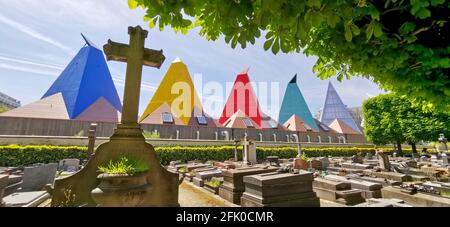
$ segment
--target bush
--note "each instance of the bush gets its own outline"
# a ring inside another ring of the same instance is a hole
[[[7,146],[0,146],[0,166],[26,166],[38,163],[56,163],[63,159],[73,158],[80,159],[80,160],[84,159],[87,147],[68,146],[26,146],[11,145]]]
[[[71,158],[84,159],[87,147],[80,147],[72,146],[68,147],[60,146],[23,146],[12,145],[8,146],[0,146],[0,166],[25,166],[37,163],[43,163],[58,162],[59,160]],[[180,160],[184,162],[195,160],[202,161],[214,160],[221,161],[228,160],[234,157],[234,146],[206,147],[186,147],[176,146],[174,147],[156,147],[155,150],[160,160],[163,165],[168,165],[170,161],[176,160]],[[375,148],[303,148],[302,150],[306,156],[310,157],[331,156],[335,157],[342,156],[351,156],[359,153],[363,155],[367,153],[375,154]],[[269,156],[277,156],[280,158],[293,158],[297,156],[297,149],[290,147],[283,147],[279,148],[257,148],[257,156],[258,160],[264,160]],[[238,149],[238,157],[242,159],[242,145]],[[393,148],[388,148],[383,150],[389,151]],[[410,150],[403,151],[407,154]]]

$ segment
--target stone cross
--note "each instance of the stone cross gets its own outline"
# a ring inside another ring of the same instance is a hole
[[[104,47],[104,52],[106,55],[108,61],[112,60],[115,61],[126,62],[127,64],[123,104],[121,123],[126,125],[131,124],[129,125],[137,124],[141,83],[142,71],[143,65],[157,68],[159,69],[164,61],[165,57],[162,50],[159,51],[145,48],[145,40],[148,34],[148,31],[144,30],[139,26],[135,27],[129,27],[128,32],[130,36],[130,40],[128,45],[114,42],[108,39],[108,43]]]
[[[244,165],[248,165],[249,163],[249,146],[250,144],[248,140],[247,141],[247,136],[244,136],[244,139],[242,143],[243,147],[243,153],[244,151],[243,158],[243,163]]]

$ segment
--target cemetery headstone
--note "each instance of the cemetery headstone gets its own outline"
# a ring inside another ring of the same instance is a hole
[[[27,167],[24,168],[23,182],[22,182],[20,191],[22,192],[37,191],[42,191],[47,184],[52,184],[56,176],[57,168],[58,164],[54,163],[50,163],[52,164],[47,164],[35,166]]]
[[[75,172],[79,170],[80,168],[80,160],[78,159],[64,159],[59,162],[58,169],[60,171]]]
[[[383,151],[377,151],[377,154],[379,162],[379,166],[382,170],[389,171],[390,171],[390,164],[389,160],[388,153]]]

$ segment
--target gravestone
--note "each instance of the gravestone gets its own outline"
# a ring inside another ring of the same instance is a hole
[[[64,159],[60,161],[58,167],[58,171],[76,172],[77,171],[80,169],[80,160],[78,159]]]
[[[56,176],[57,168],[58,164],[54,163],[49,164],[39,165],[37,166],[25,167],[20,192],[38,191],[43,190],[47,184],[52,184]]]
[[[142,202],[138,206],[149,206],[162,207],[179,206],[178,199],[178,195],[179,175],[165,169],[161,164],[152,145],[146,143],[141,126],[138,122],[139,101],[142,76],[143,65],[158,68],[160,68],[165,59],[162,51],[147,49],[144,47],[148,32],[137,25],[137,27],[128,27],[128,33],[130,36],[130,40],[129,44],[114,43],[110,39],[104,48],[107,60],[113,60],[127,63],[125,85],[121,118],[121,122],[117,126],[109,141],[98,146],[95,152],[88,161],[83,169],[71,176],[61,179],[57,179],[53,188],[48,190],[52,193],[52,206],[60,206],[64,203],[68,190],[75,199],[70,206],[97,206],[91,196],[91,191],[97,187],[99,183],[97,178],[98,174],[98,166],[105,165],[111,160],[115,160],[123,156],[134,159],[136,159],[149,164],[149,170],[146,177],[147,183],[151,185],[144,193]]]
[[[377,151],[377,155],[379,162],[379,166],[382,170],[389,171],[390,171],[390,164],[388,154],[388,152],[381,151]]]
[[[250,164],[251,165],[257,164],[256,145],[255,141],[246,139],[248,138],[245,135],[243,142],[242,141],[243,149],[243,164],[246,165]]]
[[[330,163],[329,159],[327,158],[329,157],[322,157],[317,159],[322,162],[322,169],[325,170],[329,167]]]
[[[441,157],[443,164],[443,166],[448,166],[449,164],[449,157],[450,159],[449,155],[448,157],[446,153],[442,153]]]
[[[243,167],[239,168],[227,170],[222,173],[222,177],[224,178],[224,182],[219,189],[219,196],[235,204],[240,204],[241,197],[245,190],[245,186],[243,181],[243,177],[246,176],[264,173],[274,172],[278,169],[274,167],[265,167],[267,168],[259,167]]]
[[[361,164],[363,163],[363,159],[360,155],[356,154],[357,155],[353,155],[351,159],[352,163],[357,163]]]
[[[299,173],[294,174],[292,173],[269,173],[253,175],[244,177],[245,191],[241,198],[241,206],[244,207],[320,207],[320,201],[316,194],[312,189],[313,175],[312,173],[300,170]]]

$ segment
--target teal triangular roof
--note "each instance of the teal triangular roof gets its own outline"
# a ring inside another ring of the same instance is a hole
[[[107,65],[102,51],[95,46],[95,45],[82,35],[86,42],[86,44],[72,60],[42,98],[43,99],[58,93],[62,93],[67,110],[70,119],[75,119],[83,112],[102,97],[112,105],[117,111],[121,112],[122,108],[121,102],[111,76],[109,69]]]
[[[315,131],[320,131],[315,121],[305,100],[297,84],[297,74],[292,79],[287,86],[285,94],[283,100],[279,115],[279,119],[278,121],[282,124],[286,122],[290,118],[294,115],[299,117]]]
[[[321,120],[324,124],[329,125],[336,119],[343,121],[346,124],[357,132],[361,134],[362,133],[360,129],[355,122],[346,106],[341,99],[333,86],[330,81],[328,88],[325,102],[321,116]]]

